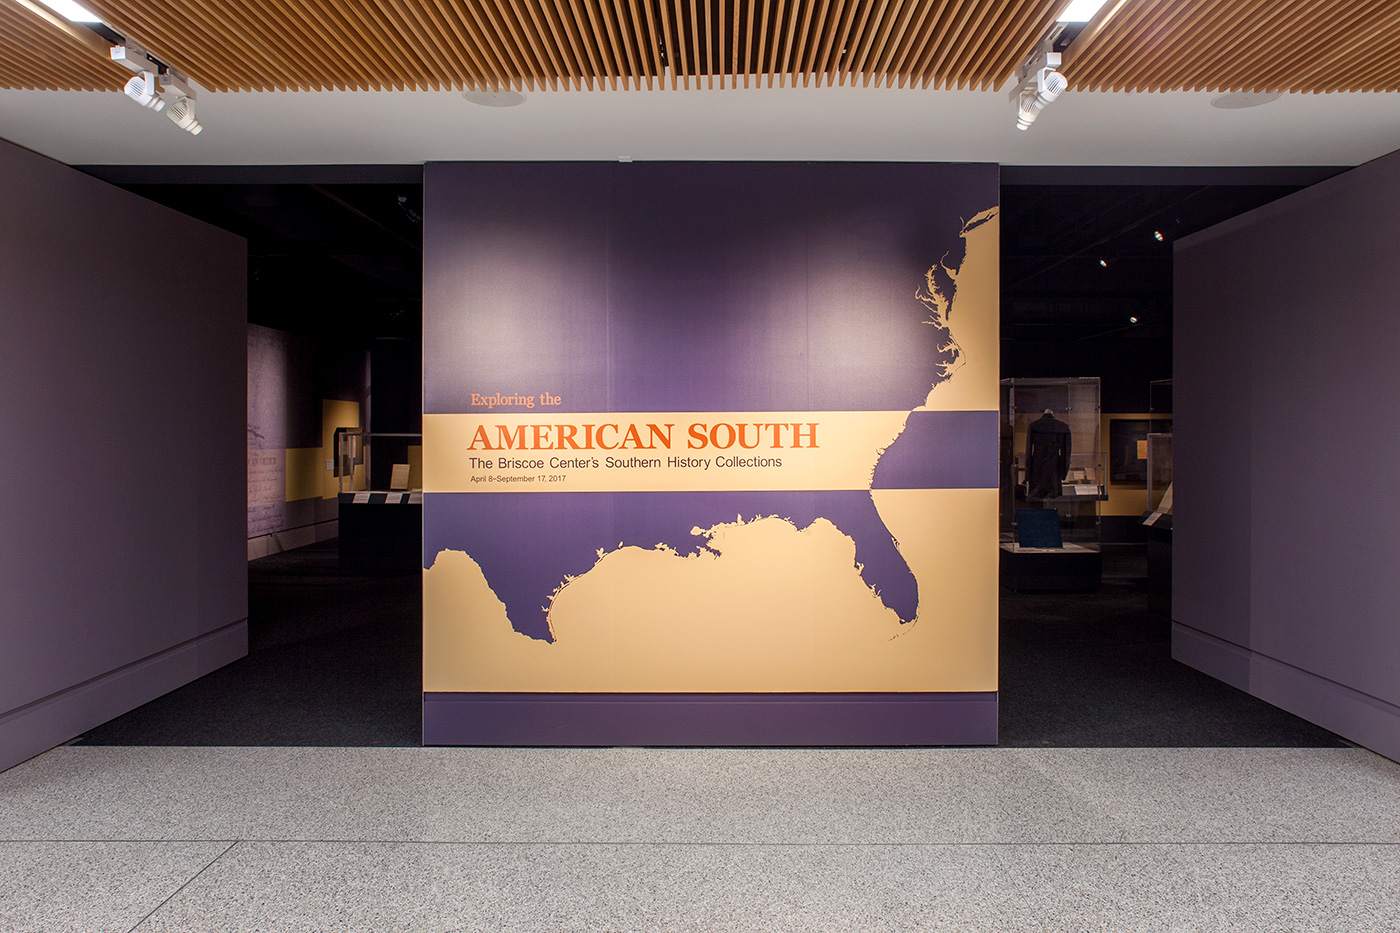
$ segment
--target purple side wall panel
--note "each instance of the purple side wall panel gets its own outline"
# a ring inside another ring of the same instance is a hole
[[[1394,464],[1400,461],[1400,435],[1391,427],[1400,393],[1398,296],[1400,292],[1400,155],[1395,153],[1181,242],[1176,257],[1176,437],[1174,650],[1179,658],[1390,757],[1400,757],[1400,589],[1396,571],[1400,550],[1400,488]]]
[[[237,238],[7,143],[0,144],[0,321],[0,435],[8,452],[7,494],[0,508],[0,589],[5,595],[0,627],[0,769],[43,751],[246,653],[245,456],[245,243]]]

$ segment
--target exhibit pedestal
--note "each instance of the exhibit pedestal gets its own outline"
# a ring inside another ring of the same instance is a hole
[[[1091,591],[1099,588],[1102,574],[1102,556],[1099,550],[1071,543],[1059,548],[1023,548],[1011,541],[1001,544],[1000,569],[1000,584],[1006,588],[1019,591]]]
[[[397,492],[340,493],[338,502],[339,556],[341,569],[354,571],[375,570],[421,570],[422,552],[422,510],[421,499],[410,502],[410,494]]]

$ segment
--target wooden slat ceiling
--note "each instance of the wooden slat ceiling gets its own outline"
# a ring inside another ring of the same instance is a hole
[[[1400,3],[1395,0],[1126,0],[1104,28],[1067,54],[1064,71],[1072,87],[1080,90],[1145,91],[1169,90],[1287,92],[1400,91]]]
[[[120,90],[125,79],[124,70],[104,60],[97,50],[103,45],[84,38],[86,30],[64,23],[56,16],[10,0],[0,0],[0,87],[24,89],[67,90]]]
[[[992,89],[1002,86],[1052,23],[1067,0],[161,0],[91,0],[85,4],[110,25],[210,90],[413,89],[629,89],[836,85]],[[1067,51],[1065,70],[1073,88],[1092,90],[1400,91],[1400,1],[1380,0],[1110,0],[1111,18],[1089,29]],[[30,9],[36,0],[0,0],[0,87],[109,90],[119,88],[128,74]]]

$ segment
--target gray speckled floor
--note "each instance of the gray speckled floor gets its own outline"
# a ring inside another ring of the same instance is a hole
[[[27,931],[580,931],[1266,931],[1283,930],[1394,931],[1400,911],[1400,765],[1358,749],[1073,749],[767,750],[68,747],[0,773],[0,931]]]

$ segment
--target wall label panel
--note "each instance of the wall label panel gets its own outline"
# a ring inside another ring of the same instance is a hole
[[[424,675],[426,743],[665,743],[655,724],[685,706],[672,742],[817,743],[996,741],[997,167],[981,165],[605,164],[430,165],[426,174],[424,354]],[[541,728],[569,702],[574,729]],[[762,698],[783,695],[781,716]]]

